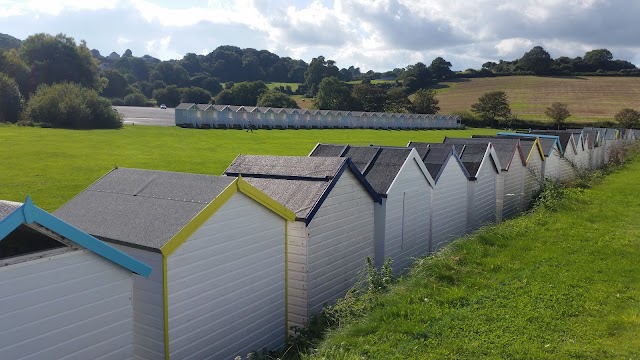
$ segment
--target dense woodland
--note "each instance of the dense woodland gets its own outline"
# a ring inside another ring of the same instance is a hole
[[[228,45],[219,47],[207,55],[186,54],[182,59],[163,61],[147,55],[135,56],[129,49],[121,55],[114,52],[106,56],[65,35],[34,34],[23,41],[0,33],[0,94],[7,99],[13,99],[0,107],[0,122],[15,122],[20,120],[33,123],[69,127],[117,127],[117,117],[89,122],[59,124],[57,119],[63,119],[62,112],[88,113],[89,104],[67,94],[84,94],[90,97],[91,107],[98,102],[103,105],[156,106],[163,103],[172,108],[181,102],[187,102],[279,107],[298,107],[291,95],[313,98],[317,109],[434,113],[439,111],[438,102],[432,88],[440,82],[458,78],[522,75],[593,75],[640,76],[640,70],[628,61],[614,60],[611,52],[605,49],[592,50],[577,58],[562,57],[554,59],[540,46],[535,47],[516,60],[484,63],[479,70],[471,69],[459,72],[451,71],[452,64],[440,56],[427,65],[421,62],[381,73],[372,71],[362,73],[358,67],[339,68],[335,61],[318,56],[309,63],[287,57],[281,57],[266,50],[246,49]],[[41,98],[60,98],[54,110],[37,108],[49,104]],[[267,83],[300,83],[296,89],[284,84],[269,91]],[[108,117],[113,117],[106,111],[97,111]],[[71,83],[62,88],[60,83]]]

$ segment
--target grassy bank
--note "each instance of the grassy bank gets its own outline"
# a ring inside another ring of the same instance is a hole
[[[464,240],[456,242],[445,251],[431,258],[420,260],[409,276],[401,280],[390,292],[378,298],[370,315],[332,332],[319,347],[316,358],[335,359],[471,359],[485,358],[506,359],[631,359],[640,358],[640,268],[637,260],[640,256],[640,201],[637,195],[640,191],[640,161],[636,160],[606,178],[599,184],[587,190],[571,190],[563,195],[553,192],[548,194],[549,201],[556,209],[540,209],[514,220],[483,230]]]
[[[442,141],[445,135],[452,137],[469,137],[473,134],[496,134],[493,129],[403,131],[363,130],[258,130],[251,134],[240,130],[202,130],[146,126],[126,126],[120,130],[75,131],[69,130],[0,126],[0,143],[4,152],[0,166],[0,199],[18,201],[23,201],[26,195],[32,195],[36,204],[48,210],[54,210],[107,172],[115,166],[187,172],[219,175],[238,154],[287,155],[307,155],[318,142],[330,143],[377,144],[405,146],[408,141]]]

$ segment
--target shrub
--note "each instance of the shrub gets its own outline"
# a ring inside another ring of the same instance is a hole
[[[113,110],[110,100],[99,96],[95,90],[86,88],[74,83],[60,83],[51,85],[41,85],[29,101],[24,116],[25,121],[42,124],[49,123],[53,127],[77,129],[118,128],[122,127],[122,117]]]
[[[146,96],[140,92],[133,92],[135,93],[128,94],[124,99],[124,104],[127,106],[136,106],[143,107],[147,105],[148,100]]]

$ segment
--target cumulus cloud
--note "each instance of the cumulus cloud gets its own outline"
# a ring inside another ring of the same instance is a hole
[[[88,42],[89,47],[108,53],[114,50],[121,53],[128,47],[137,55],[147,54],[164,59],[179,57],[189,52],[206,53],[221,45],[232,45],[273,51],[279,55],[300,58],[308,62],[314,57],[321,55],[337,61],[339,67],[358,66],[363,70],[388,70],[420,61],[429,64],[434,57],[441,56],[451,62],[455,69],[478,68],[485,61],[512,60],[521,56],[533,46],[542,45],[553,56],[581,56],[592,48],[608,48],[617,57],[640,63],[640,48],[636,39],[639,27],[636,15],[640,13],[640,3],[620,0],[436,0],[241,0],[234,1],[220,0],[199,1],[141,0],[92,2],[75,0],[0,0],[0,28],[21,39],[36,32],[63,33]]]

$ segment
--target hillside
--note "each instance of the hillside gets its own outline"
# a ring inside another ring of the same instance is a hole
[[[568,103],[572,116],[566,121],[583,121],[612,120],[616,112],[625,107],[640,109],[640,77],[548,77],[526,76],[512,76],[506,77],[467,79],[444,83],[444,87],[437,90],[437,97],[440,101],[441,113],[445,114],[455,112],[469,110],[471,106],[485,92],[500,90],[507,92],[511,105],[512,111],[518,118],[546,120],[544,113],[545,109],[553,102],[558,101]]]
[[[453,243],[447,251],[418,262],[411,274],[375,303],[373,313],[332,334],[320,345],[317,358],[328,359],[578,359],[635,359],[640,357],[640,275],[637,259],[640,255],[640,233],[636,224],[640,221],[640,203],[634,195],[640,192],[640,162],[637,158],[633,163],[607,177],[598,185],[585,191],[572,190],[558,202],[556,211],[544,208],[514,220],[483,230],[467,239]],[[548,199],[552,201],[558,194],[554,191]]]

